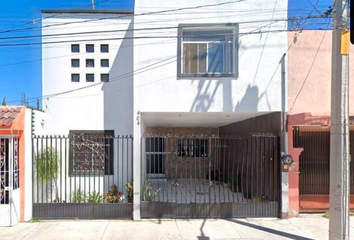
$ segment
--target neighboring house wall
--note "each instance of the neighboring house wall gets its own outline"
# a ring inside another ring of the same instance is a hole
[[[311,113],[312,116],[330,116],[331,77],[332,31],[314,30],[303,30],[295,40],[294,38],[297,32],[289,32],[288,35],[289,47],[292,43],[288,56],[288,113],[291,115],[302,113]],[[350,85],[354,85],[354,69],[350,68]],[[354,115],[354,105],[349,105],[350,115]],[[350,99],[354,99],[354,92],[350,90]],[[354,59],[350,58],[350,66],[354,66]],[[351,47],[351,53],[354,53],[354,49]],[[322,38],[323,41],[321,45]],[[295,103],[296,96],[297,99]]]
[[[132,32],[133,24],[132,15],[127,14],[75,13],[43,13],[42,35],[51,34],[75,33],[75,35],[67,36],[56,39],[43,37],[42,58],[42,90],[43,96],[61,92],[73,91],[69,93],[49,98],[43,98],[43,109],[46,113],[44,121],[44,128],[42,133],[67,135],[70,130],[114,130],[116,134],[132,134],[133,108],[133,76],[118,77],[133,71],[133,47]],[[95,53],[86,53],[85,44],[95,44]],[[101,84],[100,74],[109,74],[110,82]],[[80,44],[80,53],[71,53],[71,44]],[[100,44],[109,44],[109,53],[100,53]],[[80,68],[75,68],[71,66],[71,59],[80,59]],[[76,34],[82,32],[109,31],[119,30],[116,32],[92,34]],[[86,67],[86,59],[95,59],[94,68]],[[80,82],[71,82],[71,74],[80,74]],[[101,67],[100,59],[109,59],[109,67]],[[86,82],[86,74],[94,74],[95,82]],[[46,28],[46,26],[56,24],[64,24],[69,22],[80,22],[75,24],[53,26]],[[65,43],[61,43],[48,45],[44,44],[51,41],[68,41]],[[108,40],[116,37],[117,40]],[[80,88],[87,88],[76,91]]]
[[[281,75],[279,62],[287,47],[287,32],[268,32],[279,30],[287,30],[287,24],[284,20],[271,23],[271,19],[287,19],[287,1],[249,0],[225,5],[160,14],[140,16],[135,16],[135,28],[151,28],[151,21],[155,22],[153,27],[171,27],[171,29],[160,30],[154,35],[161,36],[171,36],[171,38],[135,39],[134,44],[139,46],[134,51],[134,64],[135,70],[168,59],[170,59],[154,66],[150,70],[134,75],[134,110],[142,112],[267,112],[281,111]],[[218,77],[210,78],[177,78],[177,37],[179,24],[205,24],[207,23],[234,23],[239,24],[237,66],[237,77],[222,78]],[[157,6],[162,9],[170,9],[212,4],[218,4],[216,0],[199,0],[192,2],[185,0],[174,0],[170,1],[152,0],[148,5]],[[139,0],[135,2],[135,12],[137,15],[153,10],[145,8],[148,1]],[[231,14],[224,9],[237,9],[237,11]],[[135,32],[134,37],[144,36],[139,32]],[[257,33],[243,35],[252,31]]]
[[[300,130],[311,131],[329,131],[330,122],[331,100],[331,78],[332,32],[320,30],[304,30],[300,33],[294,32],[288,32],[288,38],[290,50],[288,56],[288,139],[289,153],[296,163],[296,167],[291,171],[289,171],[289,200],[290,216],[297,216],[300,210],[299,177],[302,173],[299,169],[300,164],[299,157],[301,153],[306,155],[319,156],[316,152],[314,148],[309,149],[295,148],[293,142],[293,126],[304,126]],[[350,86],[353,82],[354,70],[350,68]],[[354,105],[349,105],[349,114],[354,116]],[[354,99],[354,92],[349,91],[350,99]],[[350,59],[350,65],[354,64],[353,59]],[[320,202],[314,204],[320,206]],[[318,201],[315,198],[313,202]],[[322,202],[326,202],[325,198]],[[351,49],[352,54],[354,50]]]

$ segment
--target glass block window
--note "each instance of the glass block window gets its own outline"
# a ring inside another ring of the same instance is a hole
[[[94,44],[86,44],[86,52],[89,53],[93,53],[94,51]]]
[[[94,82],[94,74],[86,74],[86,82]]]
[[[101,82],[109,82],[109,74],[101,74]]]
[[[80,74],[71,74],[71,81],[74,82],[80,82]]]

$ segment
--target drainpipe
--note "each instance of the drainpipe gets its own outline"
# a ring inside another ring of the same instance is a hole
[[[281,60],[281,77],[282,87],[281,91],[282,105],[282,144],[283,146],[281,155],[282,159],[281,164],[281,218],[287,218],[289,213],[289,177],[288,168],[289,162],[283,161],[288,159],[288,143],[287,120],[287,88],[286,65],[286,54],[284,54]]]

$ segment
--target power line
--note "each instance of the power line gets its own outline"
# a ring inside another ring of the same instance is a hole
[[[55,41],[43,42],[37,42],[17,43],[8,43],[0,44],[0,47],[13,47],[24,46],[43,45],[55,44],[70,43],[89,42],[102,41],[110,41],[128,39],[149,39],[170,38],[168,39],[178,38],[178,36],[168,36],[164,35],[160,36],[153,35],[155,36],[146,36],[126,37],[116,37],[104,38],[88,39],[68,40]],[[268,32],[289,31],[293,31],[291,30],[273,30],[271,31],[266,31],[254,33],[252,34],[268,33]],[[238,33],[238,35],[250,34],[246,32],[244,33]],[[207,35],[206,34],[202,36],[212,36],[211,34]],[[318,28],[318,30],[322,30],[324,29]],[[220,36],[223,34],[217,34]],[[218,35],[213,35],[216,36]]]
[[[127,16],[131,17],[151,15],[159,14],[164,13],[169,13],[178,11],[182,11],[186,10],[203,8],[210,7],[220,6],[234,3],[238,3],[246,1],[247,0],[235,0],[233,1],[223,2],[215,4],[198,5],[198,6],[179,8],[166,10],[150,12],[143,13],[137,14],[127,14],[120,16],[112,18],[112,17],[99,18],[95,19],[89,19],[87,20],[70,22],[62,23],[47,25],[40,27],[34,27],[22,29],[14,29],[10,32],[18,31],[31,30],[31,29],[46,28],[55,26],[59,26],[68,25],[76,23],[84,23],[93,21],[97,21],[111,19],[117,19],[124,18]]]
[[[80,32],[62,33],[52,34],[34,35],[6,37],[0,37],[0,40],[8,40],[21,39],[42,38],[62,36],[84,35],[88,34],[105,33],[123,32],[138,31],[142,31],[161,30],[172,29],[176,29],[179,27],[177,26],[171,26],[169,27],[157,27],[147,28],[125,29],[108,30],[98,31],[92,31]],[[273,18],[273,14],[271,21],[292,21],[301,19],[305,19],[302,17],[297,17],[282,19],[274,20]],[[238,22],[239,24],[252,23],[263,22],[267,21],[268,22],[270,20],[257,20],[259,21],[254,21]],[[306,17],[306,19],[311,18],[315,18],[319,19],[324,18],[323,15],[312,15],[314,16],[310,16]],[[205,24],[206,27],[209,24]]]
[[[175,58],[179,57],[175,55],[173,56],[168,58],[146,66],[138,69],[131,72],[127,73],[111,78],[110,78],[108,83],[114,82],[123,78],[142,73],[151,70],[158,68],[177,61]],[[37,97],[31,98],[35,100],[39,98],[41,99],[46,98],[48,99],[54,97],[82,90],[103,84],[103,82],[99,82],[83,87],[82,87],[61,92],[46,95],[39,97]],[[18,102],[18,100],[14,101],[8,101],[8,103],[14,102]],[[205,52],[209,49],[210,49],[214,47],[209,47]],[[257,31],[259,29],[257,29],[253,31]]]
[[[28,25],[33,23],[34,22],[39,22],[44,20],[47,19],[55,17],[61,14],[60,12],[59,14],[55,14],[44,18],[42,18],[35,20],[29,21],[23,24],[18,25],[11,28],[7,30],[0,31],[0,35],[2,33],[6,33],[15,31],[18,30],[13,28],[17,28],[19,27]],[[112,0],[104,0],[100,1],[94,4],[95,5],[96,5],[100,3],[111,1]],[[90,5],[92,4],[88,5],[88,6],[92,6]]]

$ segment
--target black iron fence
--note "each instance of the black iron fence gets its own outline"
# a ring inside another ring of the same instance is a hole
[[[295,127],[293,136],[294,147],[303,148],[303,152],[301,154],[299,159],[300,163],[299,165],[300,177],[299,175],[300,194],[317,194],[315,195],[329,194],[330,184],[330,131],[319,131],[315,132],[307,131],[302,131],[297,127]],[[350,169],[350,190],[351,194],[354,194],[354,165],[353,161],[354,145],[354,131],[350,131],[350,150],[351,154]]]
[[[71,132],[70,136],[36,136],[32,138],[33,144],[33,218],[40,218],[132,218],[132,198],[133,194],[132,190],[133,172],[133,138],[130,136],[115,136],[110,132]]]
[[[206,136],[142,136],[142,156],[141,160],[142,170],[141,213],[143,217],[168,217],[172,218],[179,217],[275,217],[279,216],[280,198],[280,184],[279,139],[274,135],[252,135],[244,137]]]

